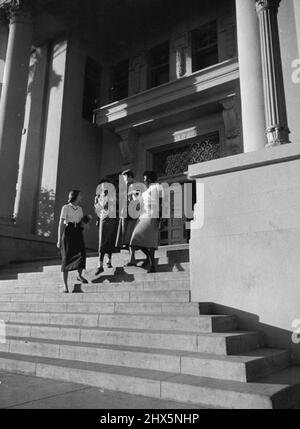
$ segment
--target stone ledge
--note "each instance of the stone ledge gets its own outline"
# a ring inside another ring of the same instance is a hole
[[[188,97],[195,97],[199,103],[199,94],[209,91],[210,92],[216,91],[220,86],[228,84],[235,81],[239,78],[239,67],[237,57],[215,65],[182,78],[159,86],[131,96],[125,99],[101,107],[95,111],[96,117],[96,123],[100,126],[111,123],[119,125],[120,121],[124,120],[128,121],[137,116],[141,116],[146,117],[150,115],[150,119],[152,119],[154,112],[164,112],[163,106],[174,104],[177,108],[182,100]],[[222,93],[222,99],[226,96]]]
[[[202,178],[224,174],[261,167],[268,165],[291,161],[298,159],[300,159],[300,144],[293,143],[276,147],[237,155],[229,157],[206,162],[192,165],[189,166],[188,175],[189,179],[193,179]]]

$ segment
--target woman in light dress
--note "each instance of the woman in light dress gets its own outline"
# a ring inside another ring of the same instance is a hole
[[[140,214],[133,232],[130,244],[134,250],[141,249],[147,258],[142,266],[145,268],[149,266],[148,273],[152,273],[156,272],[154,259],[155,251],[159,245],[159,236],[161,204],[160,201],[160,186],[157,182],[157,177],[155,172],[151,171],[147,171],[143,173],[144,179],[144,183],[147,189],[142,194],[140,198],[141,209]],[[134,253],[131,262],[133,265],[135,262]]]

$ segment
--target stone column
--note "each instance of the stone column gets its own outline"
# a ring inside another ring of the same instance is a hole
[[[298,0],[293,0],[294,6],[294,15],[295,19],[297,36],[298,46],[299,57],[298,57],[300,60],[300,1]]]
[[[243,130],[244,152],[251,152],[264,148],[266,143],[265,129],[264,110],[263,83],[261,64],[261,58],[259,32],[259,27],[255,9],[255,5],[254,0],[236,0],[237,37],[238,41],[239,62],[240,72],[240,83],[242,114]]]
[[[1,94],[2,87],[3,81],[4,71],[6,55],[8,39],[8,24],[4,11],[0,9],[0,96]]]
[[[30,56],[32,44],[32,36],[33,32],[32,19],[32,10],[30,1],[26,0],[13,0],[6,5],[10,26],[2,92],[0,104],[0,185],[1,193],[0,220],[5,221],[12,222],[16,192],[20,147],[23,125],[27,90]]]
[[[266,147],[272,147],[287,143],[289,143],[289,132],[285,96],[281,56],[278,23],[277,17],[279,5],[281,0],[256,0],[256,6],[259,19],[262,58],[262,65],[264,88],[265,107],[266,127],[267,125],[266,133],[268,142]]]

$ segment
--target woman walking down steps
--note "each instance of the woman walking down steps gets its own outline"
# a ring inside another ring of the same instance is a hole
[[[77,280],[85,284],[89,282],[82,275],[83,271],[86,267],[86,253],[83,232],[84,226],[90,221],[90,217],[83,215],[83,211],[80,205],[82,201],[82,193],[78,190],[74,190],[69,193],[68,204],[63,206],[60,219],[58,231],[58,239],[57,246],[61,251],[62,261],[62,265],[61,269],[63,274],[63,280],[64,286],[63,293],[69,293],[68,284],[68,275],[70,271],[78,271]]]

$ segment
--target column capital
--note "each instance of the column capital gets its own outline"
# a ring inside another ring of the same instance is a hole
[[[277,14],[279,6],[281,2],[281,0],[255,0],[256,2],[256,9],[258,13],[262,12],[263,11],[273,9]]]
[[[5,0],[0,3],[0,10],[4,13],[11,24],[17,23],[32,23],[34,11],[34,6],[32,0]]]

